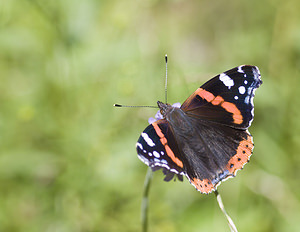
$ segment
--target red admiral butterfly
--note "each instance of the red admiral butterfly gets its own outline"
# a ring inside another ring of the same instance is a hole
[[[139,159],[155,170],[162,168],[165,175],[165,180],[169,182],[176,174],[181,181],[184,174],[193,186],[199,191],[207,194],[215,190],[220,183],[230,177],[234,177],[237,171],[241,169],[248,162],[253,150],[253,142],[251,134],[247,131],[254,117],[254,110],[253,99],[255,91],[262,83],[260,76],[261,76],[258,68],[254,66],[243,65],[227,71],[214,77],[199,88],[179,107],[158,101],[157,103],[161,113],[162,119],[155,121],[145,129],[138,140],[136,147]]]

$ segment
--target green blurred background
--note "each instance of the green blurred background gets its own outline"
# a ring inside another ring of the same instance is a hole
[[[136,105],[155,105],[157,100],[164,100],[165,53],[169,58],[169,103],[182,102],[197,88],[207,80],[217,74],[241,64],[249,64],[259,66],[264,84],[256,91],[255,104],[255,119],[250,129],[255,141],[254,154],[244,170],[239,172],[236,178],[228,180],[218,188],[228,212],[232,217],[239,231],[300,231],[300,78],[300,0],[211,1],[155,0],[136,1],[72,0],[11,0],[0,2],[0,231],[73,231],[140,231],[140,210],[144,179],[147,167],[137,159],[135,144],[141,132],[148,124],[147,119],[156,113],[155,109],[112,108],[113,103]],[[202,195],[187,181],[165,183],[161,172],[155,172],[150,194],[149,231],[229,231],[225,218],[218,207],[214,194]]]

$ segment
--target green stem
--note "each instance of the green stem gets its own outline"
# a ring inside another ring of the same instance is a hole
[[[225,216],[228,222],[228,224],[230,228],[231,232],[238,232],[236,227],[233,221],[227,213],[224,206],[222,201],[221,196],[217,190],[214,191],[216,192],[214,192],[216,196],[217,200],[218,203],[221,210]]]
[[[148,203],[149,201],[148,196],[151,183],[152,177],[152,169],[149,167],[145,178],[144,187],[142,202],[141,213],[142,231],[143,232],[147,232],[148,226]]]

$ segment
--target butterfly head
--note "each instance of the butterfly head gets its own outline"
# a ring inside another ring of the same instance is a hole
[[[168,104],[169,103],[164,103],[160,101],[157,101],[157,104],[160,110],[161,115],[162,113],[163,118],[166,118],[166,116],[172,108],[172,105]]]

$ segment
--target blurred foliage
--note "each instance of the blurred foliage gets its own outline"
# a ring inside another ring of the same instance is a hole
[[[141,132],[146,126],[148,117],[153,116],[157,110],[149,109],[117,109],[112,107],[113,103],[137,105],[151,105],[164,98],[164,53],[169,55],[169,102],[183,102],[196,88],[215,75],[238,65],[251,64],[260,68],[264,84],[256,91],[255,106],[255,119],[250,129],[256,144],[250,163],[235,178],[225,182],[219,187],[225,206],[240,231],[300,231],[300,131],[300,13],[300,2],[296,0],[211,1],[155,0],[136,1],[74,0],[56,1],[36,0],[0,1],[0,231],[139,231],[141,196],[147,167],[136,158],[135,143]],[[150,231],[228,231],[226,221],[217,205],[214,195],[201,195],[187,181],[166,183],[162,179],[162,173],[156,172],[150,194]]]

